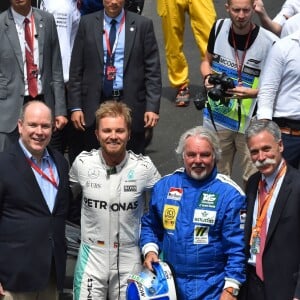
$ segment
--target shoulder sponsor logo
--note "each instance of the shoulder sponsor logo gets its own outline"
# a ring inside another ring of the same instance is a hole
[[[194,223],[201,223],[209,225],[214,225],[216,220],[216,211],[205,210],[199,209],[195,209],[194,214],[194,220],[193,218]]]
[[[173,200],[177,200],[177,201],[181,200],[183,194],[183,190],[184,189],[180,188],[171,187],[168,193],[167,198],[168,199]]]
[[[179,209],[179,207],[174,205],[169,205],[165,204],[163,212],[163,225],[165,229],[170,230],[174,230],[176,226],[176,221]]]

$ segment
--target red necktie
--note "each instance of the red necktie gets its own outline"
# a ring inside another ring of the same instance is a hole
[[[25,27],[25,39],[26,43],[25,48],[25,55],[26,59],[27,75],[28,87],[29,95],[33,98],[34,98],[38,95],[37,78],[37,67],[34,63],[34,53],[33,38],[33,34],[30,29],[30,21],[27,17],[24,21]],[[33,31],[33,27],[32,25],[32,29]]]
[[[106,64],[106,73],[104,77],[103,92],[104,96],[107,97],[112,97],[113,88],[113,84],[114,80],[110,79],[108,79],[107,74],[108,71],[107,70],[108,68],[114,65],[114,54],[112,53],[109,54],[107,51],[107,56],[105,66]],[[112,52],[116,37],[116,25],[117,21],[114,19],[112,19],[110,23],[111,25],[109,34],[109,38],[110,52],[111,50]]]
[[[262,225],[260,233],[260,244],[259,253],[256,254],[256,273],[259,278],[263,281],[264,280],[262,262],[262,257],[265,245],[267,230],[267,214],[262,224]],[[261,201],[260,206],[261,207],[263,207],[267,194],[266,186],[266,182],[267,181],[263,180],[259,192],[258,200]]]

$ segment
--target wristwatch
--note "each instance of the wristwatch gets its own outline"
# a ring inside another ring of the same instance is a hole
[[[223,290],[225,290],[232,295],[232,296],[237,297],[239,293],[239,289],[231,287],[228,287]]]

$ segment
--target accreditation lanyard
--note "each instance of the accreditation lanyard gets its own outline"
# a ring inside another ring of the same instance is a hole
[[[112,49],[109,41],[109,32],[108,34],[107,30],[104,30],[105,35],[105,39],[107,50],[109,57],[112,57],[114,55],[116,48],[116,47],[118,43],[119,36],[123,28],[125,21],[125,14],[124,14],[121,20],[120,26]],[[103,20],[104,22],[103,27],[105,27],[105,20]]]
[[[253,241],[253,239],[260,236],[262,225],[267,214],[268,209],[274,193],[277,184],[279,180],[286,172],[287,167],[285,161],[283,161],[283,162],[280,169],[277,174],[273,182],[272,186],[267,195],[264,202],[261,197],[261,193],[258,193],[258,206],[256,223],[254,227],[252,228],[252,232],[250,241],[250,245],[252,245]],[[263,183],[264,184],[262,180],[260,180],[259,185],[259,191],[261,191],[263,187]]]
[[[57,189],[58,187],[58,185],[54,175],[54,173],[49,161],[47,159],[49,169],[50,177],[36,164],[31,160],[32,159],[27,158],[28,163],[30,164],[33,169],[37,172],[45,179],[49,182]]]
[[[252,22],[248,33],[245,45],[242,56],[242,57],[241,61],[238,54],[238,51],[235,38],[233,27],[233,24],[231,27],[231,31],[233,44],[234,48],[236,65],[237,65],[238,81],[238,85],[241,86],[242,84],[242,69],[247,51],[249,44],[252,31],[253,27]]]

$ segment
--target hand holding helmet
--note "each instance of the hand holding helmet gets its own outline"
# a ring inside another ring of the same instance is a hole
[[[126,293],[126,300],[143,300],[162,299],[177,300],[175,284],[173,275],[170,268],[166,262],[158,261],[160,262],[153,262],[152,265],[153,272],[148,269],[149,268],[145,268],[138,274],[132,274],[128,280],[128,285]]]

